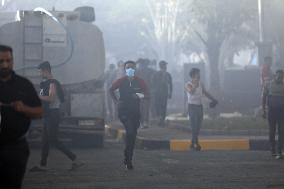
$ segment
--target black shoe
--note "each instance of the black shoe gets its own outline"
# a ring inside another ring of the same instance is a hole
[[[197,143],[196,149],[197,151],[201,151],[201,146],[198,144]]]
[[[271,154],[273,157],[277,156],[277,154],[275,148],[271,147]]]
[[[74,171],[80,168],[85,165],[85,163],[81,161],[77,160],[76,160],[72,162],[71,167],[69,170],[70,171]]]
[[[193,144],[190,146],[191,150],[198,151],[202,150],[201,149],[201,146],[198,144]]]
[[[133,170],[134,167],[133,166],[132,162],[128,162],[126,165],[126,169],[129,170]]]
[[[133,170],[134,167],[133,166],[132,162],[128,160],[124,160],[124,164],[127,170]]]
[[[127,164],[127,160],[125,159],[123,162],[124,166],[125,165]]]

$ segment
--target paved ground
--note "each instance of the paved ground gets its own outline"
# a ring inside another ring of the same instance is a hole
[[[176,121],[168,121],[167,125],[164,127],[159,127],[154,121],[147,129],[139,128],[138,132],[138,136],[149,139],[161,140],[182,139],[190,139],[191,137],[191,127],[188,125],[184,125],[183,123],[179,123]],[[263,129],[256,130],[252,131],[235,129],[237,130],[227,130],[213,129],[215,128],[209,129],[205,129],[201,128],[200,134],[200,138],[240,138],[263,139],[267,139],[268,131],[268,129],[263,130]],[[112,128],[115,129],[124,129],[123,125],[118,121],[107,124]]]
[[[105,148],[101,149],[85,150],[74,150],[86,162],[86,166],[75,172],[71,172],[67,171],[70,165],[64,156],[56,151],[52,151],[50,159],[50,170],[45,173],[33,173],[27,172],[23,189],[118,189],[143,189],[147,188],[160,189],[239,189],[262,189],[267,188],[280,189],[284,189],[284,161],[278,161],[271,158],[268,152],[262,151],[223,151],[179,152],[172,152],[165,150],[154,151],[136,150],[135,162],[135,169],[132,171],[126,171],[122,165],[122,144],[112,141],[108,141]],[[38,162],[39,154],[39,150],[32,150],[29,167],[33,166]]]
[[[267,135],[262,132],[257,133],[255,132],[250,133],[239,130],[230,131],[226,130],[213,129],[209,130],[205,130],[201,129],[201,132],[199,138],[199,142],[202,148],[206,150],[269,150],[269,144]],[[189,126],[185,126],[181,123],[177,124],[171,121],[165,126],[160,128],[157,124],[151,124],[151,126],[147,128],[140,128],[138,131],[137,143],[137,147],[144,149],[169,149],[173,151],[187,151],[190,149],[191,141],[191,130]],[[107,125],[106,130],[107,135],[115,138],[122,141],[125,136],[125,132],[123,127],[121,123],[117,122],[113,122]]]

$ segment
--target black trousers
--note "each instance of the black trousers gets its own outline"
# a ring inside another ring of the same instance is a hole
[[[268,114],[269,132],[269,139],[271,146],[272,153],[273,152],[275,152],[277,146],[277,151],[280,155],[281,154],[284,140],[284,106],[280,107],[269,107],[268,110]],[[275,134],[276,136],[276,129],[278,132],[278,143],[276,146]]]
[[[192,145],[200,143],[198,139],[202,123],[203,119],[203,106],[201,105],[189,104],[188,107],[190,120],[190,124],[192,128]]]
[[[20,189],[22,185],[22,183],[24,176],[28,159],[30,153],[28,144],[26,140],[27,139],[22,139],[18,141],[10,144],[0,146],[0,188],[7,189]]]
[[[58,136],[59,125],[60,119],[60,114],[59,109],[52,109],[45,113],[43,120],[44,125],[42,135],[42,146],[41,159],[41,163],[40,161],[41,166],[46,166],[47,164],[47,159],[49,154],[50,146],[54,146],[55,147],[66,155],[69,159],[74,160],[76,159],[76,155],[73,153],[59,141]]]
[[[126,132],[125,145],[124,155],[126,161],[132,161],[133,153],[135,147],[135,143],[137,134],[137,131],[140,125],[140,107],[137,103],[137,105],[133,107],[124,106],[126,105],[121,103],[122,104],[118,105],[118,114],[119,118],[122,123],[124,127]]]
[[[156,113],[159,118],[162,123],[165,121],[167,110],[167,102],[168,98],[167,93],[165,94],[157,94],[159,93],[155,94],[155,101]]]

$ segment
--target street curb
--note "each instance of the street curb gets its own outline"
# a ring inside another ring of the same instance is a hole
[[[262,139],[247,139],[241,138],[233,139],[224,139],[218,138],[216,139],[201,139],[199,143],[200,143],[202,150],[258,150],[262,150],[269,151],[269,141]],[[190,151],[191,139],[177,139],[165,140],[151,139],[139,136],[137,136],[136,147],[142,149],[154,150],[163,149],[173,151]],[[118,141],[124,141],[125,135],[125,130],[121,129],[113,128],[112,126],[108,125],[106,129],[107,134],[113,137]]]

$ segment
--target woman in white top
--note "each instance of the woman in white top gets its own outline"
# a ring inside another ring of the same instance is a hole
[[[188,99],[188,104],[190,120],[190,124],[192,128],[192,139],[191,148],[194,150],[199,151],[201,150],[201,146],[199,145],[198,138],[199,132],[202,124],[203,116],[203,112],[202,99],[204,94],[208,99],[210,99],[211,100],[210,107],[215,107],[218,102],[211,94],[209,94],[202,83],[200,81],[200,70],[197,68],[192,68],[189,74],[191,81],[188,82],[185,87],[187,93]]]

